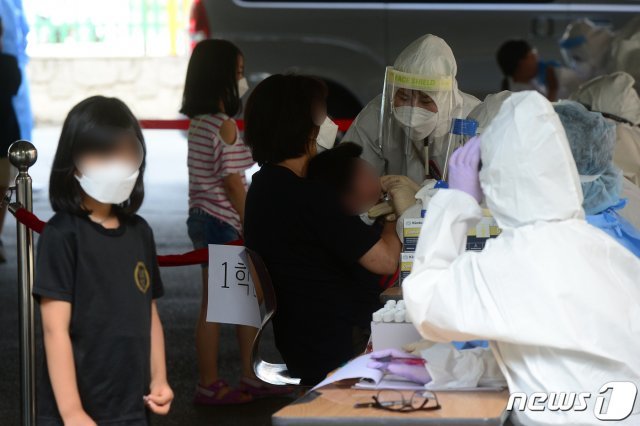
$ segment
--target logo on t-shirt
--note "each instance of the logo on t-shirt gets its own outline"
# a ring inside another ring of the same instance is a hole
[[[142,293],[146,293],[150,286],[150,278],[149,273],[145,265],[142,261],[139,261],[136,266],[134,272],[134,277],[136,285]]]

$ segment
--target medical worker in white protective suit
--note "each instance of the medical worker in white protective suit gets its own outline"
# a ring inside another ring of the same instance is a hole
[[[616,71],[623,71],[629,73],[636,79],[640,78],[640,17],[636,17],[628,22],[620,31],[614,32],[604,26],[598,25],[588,19],[576,20],[568,25],[560,41],[560,50],[566,65],[576,73],[574,74],[568,73],[563,69],[557,76],[560,84],[569,94],[577,89],[578,85],[595,77]]]
[[[636,90],[639,90],[638,83],[640,79],[640,15],[635,15],[637,16],[627,23],[621,30],[617,32],[612,42],[611,49],[612,62],[611,69],[617,71],[623,71],[628,73],[635,79],[636,85]]]
[[[457,66],[453,53],[444,40],[436,36],[428,34],[414,41],[401,52],[392,67],[388,67],[386,71],[384,92],[369,103],[360,113],[344,137],[344,141],[353,142],[363,147],[362,158],[374,165],[380,175],[405,175],[420,185],[429,173],[429,159],[433,175],[443,171],[447,138],[452,118],[465,118],[469,111],[479,103],[478,99],[459,90],[456,82]]]
[[[621,197],[627,200],[627,206],[619,213],[640,230],[640,98],[634,88],[635,80],[628,74],[621,71],[593,79],[584,84],[569,97],[573,100],[579,102],[592,111],[602,113],[608,121],[616,125],[616,142],[613,159],[615,164],[622,169],[624,177],[622,188]]]
[[[630,381],[640,387],[640,262],[634,255],[603,232],[586,223],[580,181],[563,127],[549,102],[537,92],[519,92],[505,100],[497,115],[482,135],[455,152],[450,161],[449,189],[441,189],[431,200],[417,248],[412,272],[403,284],[404,301],[414,324],[425,339],[438,342],[458,340],[487,339],[511,392],[592,392],[585,411],[514,411],[511,416],[516,424],[603,424],[594,415],[601,386],[612,381]],[[466,231],[482,217],[479,202],[483,196],[503,232],[499,237],[488,242],[482,252],[465,252]],[[612,413],[633,412],[623,424],[640,424],[640,407],[622,397],[608,406]]]
[[[599,228],[633,252],[636,256],[640,257],[640,230],[630,221],[639,218],[640,211],[628,205],[628,200],[621,196],[624,178],[621,171],[612,161],[615,138],[615,126],[607,121],[600,113],[590,111],[583,105],[574,101],[566,100],[554,104],[554,109],[562,122],[580,177],[583,195],[583,206],[587,222]],[[631,184],[631,188],[636,190],[636,196],[640,189]]]
[[[394,212],[399,219],[397,223],[397,231],[400,239],[403,239],[403,224],[405,219],[422,217],[422,211],[428,209],[429,200],[437,193],[436,181],[432,179],[423,182],[422,186],[416,184],[406,177],[390,175],[382,178],[382,186],[389,199],[387,202],[377,205],[369,211],[369,215],[374,217]],[[477,122],[477,133],[482,134],[485,128],[497,114],[504,100],[508,98],[512,92],[508,91],[503,91],[498,93],[487,95],[484,101],[471,110],[466,119]],[[387,203],[390,207],[385,207]]]
[[[635,81],[631,75],[623,72],[618,72],[593,79],[580,86],[569,98],[578,102],[592,111],[602,113],[608,120],[616,125],[617,140],[614,155],[614,161],[623,171],[625,177],[636,185],[640,186],[640,98],[634,88]]]
[[[580,19],[570,23],[565,30],[559,42],[560,48],[565,64],[576,71],[581,79],[585,81],[600,75],[606,73],[610,66],[609,61],[611,54],[610,47],[615,35],[611,30],[605,27],[597,25],[588,19]]]

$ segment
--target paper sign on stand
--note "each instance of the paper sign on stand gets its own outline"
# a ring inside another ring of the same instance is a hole
[[[254,283],[251,275],[245,247],[221,245],[209,245],[209,266],[207,322],[225,323],[251,326],[259,329],[261,322],[261,317]]]

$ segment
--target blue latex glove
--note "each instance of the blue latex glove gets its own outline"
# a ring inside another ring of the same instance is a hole
[[[452,155],[449,161],[449,172],[448,181],[450,189],[456,189],[465,192],[474,198],[480,203],[483,197],[479,179],[480,151],[481,138],[477,136],[468,141],[465,145],[457,149]]]
[[[394,349],[388,349],[386,350],[378,351],[371,354],[371,360],[366,367],[377,369],[387,374],[392,374],[416,383],[425,384],[432,381],[423,363],[414,364],[410,364],[411,360],[419,361],[423,361],[422,358],[400,350]]]
[[[537,79],[540,84],[547,85],[548,83],[547,79],[549,70],[549,68],[556,68],[561,66],[560,62],[553,60],[546,61],[539,61],[538,66]]]

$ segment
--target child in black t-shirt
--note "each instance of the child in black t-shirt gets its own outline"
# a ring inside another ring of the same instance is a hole
[[[174,394],[167,383],[163,332],[155,301],[163,292],[152,231],[147,223],[135,214],[143,200],[143,174],[145,166],[145,145],[138,122],[126,105],[118,99],[95,96],[82,101],[72,109],[64,123],[50,178],[50,200],[55,213],[40,237],[36,262],[36,278],[33,292],[40,305],[45,353],[45,372],[38,390],[38,425],[92,425],[97,424],[148,425],[148,412],[167,414]]]
[[[346,213],[350,215],[360,215],[366,223],[372,224],[373,220],[369,218],[367,212],[380,201],[382,194],[381,181],[374,167],[360,157],[363,148],[353,142],[342,142],[333,148],[320,153],[311,159],[308,166],[307,177],[309,179],[323,182],[329,185],[338,195]]]
[[[355,143],[343,142],[330,150],[324,151],[310,160],[307,173],[307,179],[323,182],[331,187],[337,194],[346,213],[355,216],[360,216],[363,221],[382,234],[383,224],[383,218],[371,219],[367,212],[380,201],[382,193],[381,183],[376,171],[367,161],[360,158],[363,149]],[[359,355],[365,349],[370,331],[371,314],[381,307],[380,294],[391,280],[391,276],[381,276],[373,273],[358,265],[354,265],[351,276],[358,285],[353,287],[353,292],[350,296],[351,300],[351,316],[354,327],[354,353]]]

